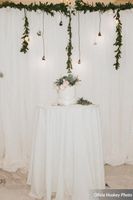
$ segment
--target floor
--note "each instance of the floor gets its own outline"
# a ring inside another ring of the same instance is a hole
[[[112,167],[113,166],[106,165],[105,168],[105,172],[106,182],[112,190],[113,189],[133,189],[133,165],[124,165]]]
[[[19,170],[17,172],[13,173],[6,172],[2,170],[0,170],[0,200],[36,200],[28,195],[30,187],[26,185],[26,175],[23,171]],[[112,167],[108,165],[105,166],[106,183],[108,184],[109,188],[116,189],[132,189],[133,187],[133,165],[125,165],[114,167]]]

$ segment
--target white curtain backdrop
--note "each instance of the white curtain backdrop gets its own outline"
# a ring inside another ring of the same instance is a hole
[[[21,43],[21,38],[23,31],[23,12],[15,9],[8,8],[4,9],[0,9],[0,70],[4,75],[0,80],[0,167],[10,171],[14,171],[20,167],[27,167],[30,158],[33,132],[34,127],[35,109],[37,105],[45,105],[55,103],[57,99],[56,91],[52,83],[58,78],[66,73],[66,53],[65,48],[68,42],[67,29],[68,18],[63,17],[63,26],[59,26],[60,18],[60,14],[55,14],[55,17],[45,15],[45,34],[46,56],[46,61],[42,61],[42,38],[37,35],[37,31],[42,30],[42,14],[40,11],[36,12],[28,12],[28,16],[30,27],[30,49],[27,54],[20,53]],[[114,71],[113,64],[115,62],[114,55],[114,49],[113,44],[115,41],[115,21],[112,11],[102,14],[102,37],[97,37],[98,31],[99,13],[89,13],[81,15],[81,64],[77,65],[78,59],[78,52],[77,15],[72,18],[73,32],[73,61],[74,73],[77,74],[82,81],[77,89],[77,96],[86,98],[96,104],[100,105],[103,133],[104,157],[105,162],[115,166],[124,163],[133,163],[133,36],[133,10],[121,12],[121,18],[123,25],[123,41],[121,67],[118,71]]]

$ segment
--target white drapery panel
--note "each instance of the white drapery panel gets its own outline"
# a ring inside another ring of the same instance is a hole
[[[19,52],[21,45],[21,38],[23,31],[23,11],[8,8],[6,9],[0,9],[0,24],[1,28],[0,35],[0,71],[4,73],[4,77],[0,79],[0,166],[5,169],[13,171],[20,167],[26,167],[30,156],[33,132],[33,124],[35,113],[35,109],[36,105],[43,105],[55,103],[57,98],[53,83],[58,77],[66,73],[66,53],[65,48],[68,42],[67,29],[68,18],[63,17],[63,26],[59,26],[60,15],[55,13],[55,17],[45,15],[45,33],[46,55],[46,61],[42,61],[42,38],[37,36],[37,32],[42,29],[42,12],[28,12],[30,28],[30,39],[29,52],[25,55]],[[121,12],[121,17],[123,25],[123,41],[121,67],[118,71],[114,71],[113,64],[115,62],[114,55],[114,49],[113,44],[115,41],[115,20],[112,12],[107,12],[102,15],[102,37],[98,37],[98,13],[89,13],[81,15],[81,64],[77,65],[78,57],[78,49],[77,16],[74,16],[72,21],[73,29],[73,61],[74,73],[78,74],[82,81],[77,88],[77,96],[86,98],[96,104],[100,105],[103,131],[104,155],[105,162],[114,165],[125,163],[133,163],[133,83],[133,61],[132,57],[133,47],[133,30],[132,26],[133,16],[133,10]]]

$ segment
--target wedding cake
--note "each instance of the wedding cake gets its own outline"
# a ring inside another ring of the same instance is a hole
[[[75,86],[68,86],[68,87],[64,89],[60,89],[58,92],[58,104],[63,105],[69,105],[77,103],[76,102],[76,90]]]
[[[57,99],[59,105],[71,105],[76,103],[76,88],[75,86],[78,81],[79,83],[79,81],[78,77],[73,76],[72,74],[68,74],[67,76],[64,76],[57,80],[55,83],[57,87],[58,99],[58,101]]]

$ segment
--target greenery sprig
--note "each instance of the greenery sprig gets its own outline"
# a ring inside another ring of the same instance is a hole
[[[67,56],[67,63],[66,61],[67,67],[66,68],[68,73],[71,73],[72,71],[72,57],[71,59],[72,53],[72,48],[73,50],[72,41],[72,33],[71,20],[72,20],[71,15],[71,11],[69,11],[69,16],[68,14],[69,19],[67,31],[68,33],[68,39],[69,37],[67,48],[66,46]]]
[[[29,49],[28,47],[29,41],[29,24],[26,12],[25,8],[24,11],[24,29],[23,36],[20,38],[23,40],[21,50],[20,48],[20,52],[26,53]]]
[[[116,55],[115,56],[116,60],[114,64],[116,70],[119,70],[117,69],[121,66],[120,65],[119,61],[121,57],[121,53],[122,41],[122,24],[120,18],[120,10],[117,10],[117,11],[114,17],[115,18],[117,22],[116,29],[116,35],[117,33],[116,42],[115,41],[114,46],[116,46],[116,50],[115,51]]]
[[[92,102],[91,102],[87,100],[86,100],[82,98],[84,97],[80,98],[77,100],[77,104],[84,105],[92,105]]]

